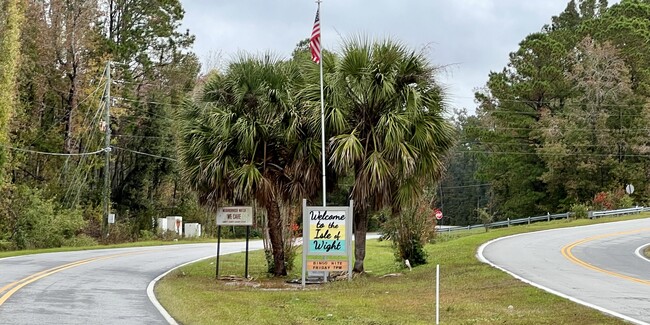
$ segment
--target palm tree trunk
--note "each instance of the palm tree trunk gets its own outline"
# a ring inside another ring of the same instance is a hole
[[[287,275],[285,263],[284,246],[282,240],[282,222],[280,214],[280,210],[277,202],[272,201],[268,203],[266,208],[268,217],[267,219],[268,223],[269,235],[270,238],[274,264],[274,276],[283,276]]]
[[[355,272],[360,273],[364,272],[364,261],[366,253],[366,236],[368,225],[368,220],[367,209],[361,208],[354,218],[355,253],[355,262],[353,270]]]

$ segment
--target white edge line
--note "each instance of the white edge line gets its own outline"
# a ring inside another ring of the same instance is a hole
[[[176,321],[167,311],[160,303],[155,296],[154,292],[154,288],[157,282],[162,278],[171,272],[181,267],[197,262],[207,259],[216,257],[216,255],[212,255],[210,256],[204,257],[182,264],[175,267],[161,274],[150,282],[147,287],[147,295],[149,299],[154,306],[160,313],[164,317],[168,324],[173,325],[179,325]]]
[[[483,256],[483,252],[486,247],[491,244],[498,241],[529,234],[531,233],[524,233],[494,239],[482,244],[477,251],[477,257],[480,261],[500,270],[523,282],[560,297],[564,298],[587,307],[595,309],[612,316],[617,317],[630,322],[641,325],[650,325],[650,324],[630,317],[607,309],[584,301],[560,292],[554,290],[524,278],[493,263]],[[561,228],[559,229],[554,229],[536,232],[531,232],[535,233],[560,230],[565,228]]]
[[[210,256],[204,257],[191,261],[181,264],[161,274],[150,282],[147,287],[147,295],[149,299],[155,307],[165,319],[169,325],[179,325],[176,321],[167,311],[160,303],[157,299],[154,293],[154,288],[156,284],[159,280],[173,271],[177,269],[185,266],[191,264],[204,260],[216,257],[216,254]],[[240,251],[232,251],[234,252],[221,253],[220,256],[232,254],[236,253],[240,253]]]
[[[642,253],[641,253],[646,247],[650,246],[650,243],[646,244],[645,244],[639,247],[635,250],[635,254],[640,258],[649,262],[650,262],[650,259],[647,257]]]
[[[216,257],[216,254],[209,256],[200,258],[177,266],[161,274],[149,283],[147,287],[147,295],[149,299],[155,307],[166,320],[169,325],[179,325],[176,321],[167,311],[160,303],[155,296],[154,292],[154,288],[157,282],[162,278],[171,272],[175,270],[184,266],[204,260]],[[241,253],[241,251],[232,251],[234,252],[222,253],[221,252],[220,256],[237,253]],[[366,238],[369,239],[375,239],[381,236],[378,234],[372,234],[368,237],[374,237],[372,238]],[[255,250],[260,250],[258,249],[252,249]],[[251,251],[251,249],[248,250]]]

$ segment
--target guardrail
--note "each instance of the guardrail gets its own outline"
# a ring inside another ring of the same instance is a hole
[[[522,224],[530,224],[534,222],[549,221],[559,219],[567,219],[574,213],[568,212],[564,213],[556,214],[550,214],[539,216],[514,219],[509,219],[501,221],[493,222],[487,225],[490,228],[494,228]],[[636,208],[619,209],[615,210],[589,211],[588,214],[588,218],[597,218],[607,216],[614,216],[636,214],[650,211],[650,207],[634,207]],[[475,229],[480,228],[484,228],[485,224],[477,224],[465,226],[449,227],[436,229],[436,232],[440,232],[440,233]]]
[[[643,207],[636,207],[632,208],[612,210],[594,211],[589,211],[587,216],[591,219],[596,218],[607,216],[615,216],[620,215],[637,214],[647,210]]]

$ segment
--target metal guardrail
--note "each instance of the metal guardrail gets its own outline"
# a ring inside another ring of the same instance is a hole
[[[593,211],[589,211],[587,216],[591,219],[596,218],[607,216],[615,216],[620,215],[637,214],[647,210],[643,207],[637,207],[633,208],[621,209],[613,210]]]
[[[557,219],[567,219],[574,213],[568,212],[564,213],[556,214],[550,214],[539,216],[515,219],[509,219],[488,224],[488,228],[494,228],[522,224],[529,224],[535,222],[556,220]],[[636,208],[619,209],[615,210],[593,211],[588,211],[588,218],[595,218],[607,216],[616,216],[634,214],[650,211],[650,207],[634,207]],[[476,224],[474,225],[440,228],[435,231],[441,233],[475,229],[480,228],[484,228],[485,224]]]

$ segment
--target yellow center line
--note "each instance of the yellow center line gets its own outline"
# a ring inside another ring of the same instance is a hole
[[[157,250],[147,250],[145,251],[140,251],[123,253],[104,256],[100,256],[81,260],[62,265],[42,271],[33,274],[20,280],[11,283],[0,288],[0,294],[4,293],[4,295],[0,296],[0,306],[2,306],[6,301],[8,299],[20,289],[27,285],[43,278],[62,271],[89,263],[102,260],[110,259],[124,256],[140,254]]]
[[[573,263],[592,270],[620,278],[639,283],[647,285],[650,285],[650,281],[641,279],[597,267],[582,260],[574,256],[572,252],[572,249],[579,245],[599,239],[607,238],[616,236],[633,234],[650,231],[650,228],[644,228],[635,230],[601,235],[590,237],[576,241],[565,246],[560,250],[563,256]]]

